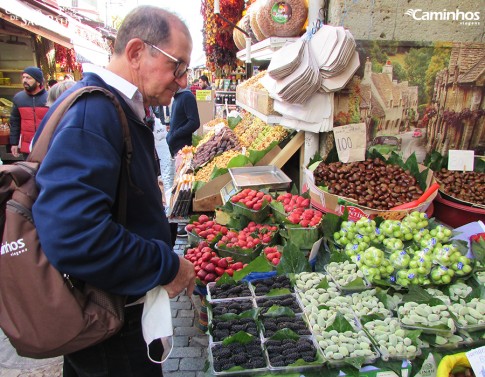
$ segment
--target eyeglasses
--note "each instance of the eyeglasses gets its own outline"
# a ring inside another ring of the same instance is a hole
[[[174,57],[163,50],[150,43],[146,41],[143,41],[144,43],[158,51],[173,61],[176,65],[175,69],[173,73],[175,78],[178,79],[184,76],[189,70],[187,63],[184,62]]]

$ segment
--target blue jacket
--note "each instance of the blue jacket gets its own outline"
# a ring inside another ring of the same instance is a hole
[[[170,151],[173,156],[186,145],[192,145],[192,135],[200,126],[200,122],[197,104],[195,97],[189,89],[185,89],[175,94],[172,106],[170,122],[170,130],[167,135],[166,138]]]
[[[158,164],[156,160],[153,134],[149,128],[139,120],[120,96],[95,74],[86,73],[84,79],[62,94],[61,98],[81,86],[93,85],[105,87],[117,95],[128,119],[133,147],[133,156],[131,166],[131,176],[135,186],[129,188],[128,195],[126,229],[111,217],[114,210],[120,171],[123,142],[118,115],[110,100],[102,94],[88,94],[79,99],[64,116],[54,134],[47,154],[37,174],[37,182],[41,193],[33,207],[33,215],[43,249],[50,263],[60,271],[114,293],[128,295],[141,295],[156,286],[166,284],[174,279],[179,267],[179,259],[170,246],[170,232],[157,179]],[[39,130],[39,134],[59,102],[60,99],[47,113]]]

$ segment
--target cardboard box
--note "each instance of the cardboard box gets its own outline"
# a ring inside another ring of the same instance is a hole
[[[262,89],[257,89],[250,87],[244,87],[238,86],[236,89],[236,100],[241,103],[265,115],[271,115],[280,114],[274,111],[274,100],[270,98],[268,92]]]
[[[320,189],[315,183],[313,172],[305,168],[303,180],[303,192],[309,191],[311,199],[312,205],[325,212],[333,213],[339,215],[343,215],[346,206],[349,212],[349,219],[356,221],[362,217],[367,217],[372,218],[378,216],[387,219],[392,219],[399,220],[405,217],[408,213],[416,211],[425,212],[438,193],[436,191],[422,204],[414,208],[404,210],[392,211],[377,210],[367,207],[359,205],[350,199],[344,198],[337,195],[331,194]],[[432,171],[430,169],[427,178],[427,187],[435,182]],[[420,171],[423,171],[426,167],[419,165]]]
[[[193,203],[193,212],[205,212],[214,211],[216,207],[222,205],[222,198],[220,194],[220,190],[230,181],[231,181],[231,177],[229,173],[226,173],[212,180],[196,191],[194,196]]]

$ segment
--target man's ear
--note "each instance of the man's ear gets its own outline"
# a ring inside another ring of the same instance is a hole
[[[134,67],[138,66],[143,54],[146,47],[147,47],[144,42],[140,39],[138,38],[134,38],[128,42],[125,48],[125,55],[127,59]]]

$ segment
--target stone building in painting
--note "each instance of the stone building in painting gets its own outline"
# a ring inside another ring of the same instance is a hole
[[[364,75],[358,84],[358,88],[352,90],[358,90],[359,108],[360,118],[367,121],[370,126],[368,130],[368,139],[372,140],[373,137],[381,135],[395,135],[412,125],[416,125],[418,116],[418,86],[409,86],[407,80],[399,83],[393,79],[393,68],[390,60],[382,67],[382,73],[378,73],[372,72],[372,63],[368,58],[365,64]],[[349,99],[354,93],[347,94],[345,90],[340,93],[335,93],[335,113],[344,112],[349,111]]]
[[[423,121],[427,127],[428,137],[427,151],[436,150],[443,154],[447,153],[449,149],[474,150],[478,154],[484,154],[485,148],[485,103],[484,99],[485,89],[485,45],[480,43],[454,43],[452,49],[448,68],[439,72],[436,78],[433,96],[433,105],[426,111]]]

